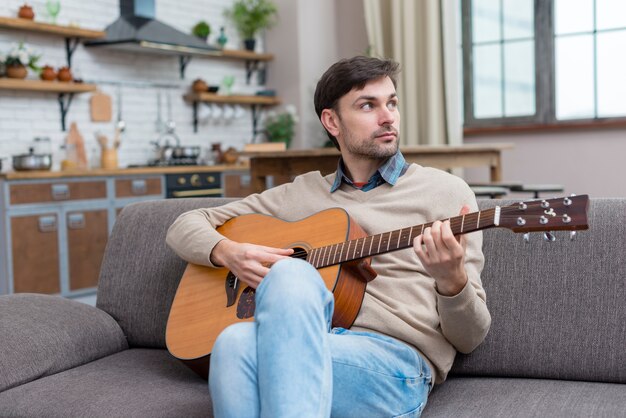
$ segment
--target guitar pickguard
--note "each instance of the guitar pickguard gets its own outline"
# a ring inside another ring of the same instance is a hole
[[[233,273],[229,271],[225,281],[225,288],[227,299],[227,303],[226,307],[232,306],[235,302],[237,297],[239,286],[239,281],[237,277]]]

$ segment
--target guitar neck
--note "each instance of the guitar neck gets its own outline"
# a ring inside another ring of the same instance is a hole
[[[412,247],[414,239],[424,232],[425,228],[431,227],[434,222],[423,224],[391,231],[312,249],[307,256],[307,261],[317,268],[321,268],[372,256]],[[494,208],[450,218],[450,225],[454,235],[460,235],[497,226],[500,214],[500,207]]]

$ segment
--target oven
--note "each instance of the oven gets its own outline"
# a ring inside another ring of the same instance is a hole
[[[166,198],[210,197],[223,197],[222,176],[221,172],[199,173],[192,173],[172,174],[166,174]]]

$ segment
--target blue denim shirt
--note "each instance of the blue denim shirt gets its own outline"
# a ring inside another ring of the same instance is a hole
[[[401,152],[399,150],[396,154],[388,159],[372,176],[366,184],[359,189],[365,192],[371,190],[385,182],[393,186],[397,182],[398,178],[406,172],[409,166],[409,165],[405,160]],[[353,187],[358,188],[350,178],[345,173],[343,166],[343,160],[340,158],[338,165],[336,177],[330,191],[331,193],[337,190],[343,182]]]

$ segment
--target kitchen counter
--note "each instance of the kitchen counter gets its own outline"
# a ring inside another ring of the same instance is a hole
[[[130,168],[108,169],[71,170],[63,171],[13,171],[4,173],[0,173],[0,179],[12,180],[31,179],[49,179],[75,177],[106,177],[132,175],[161,174],[176,174],[193,172],[198,173],[223,172],[234,172],[232,171],[247,172],[250,164],[245,163],[226,165],[224,164],[210,166],[202,165],[155,167],[136,167]]]

